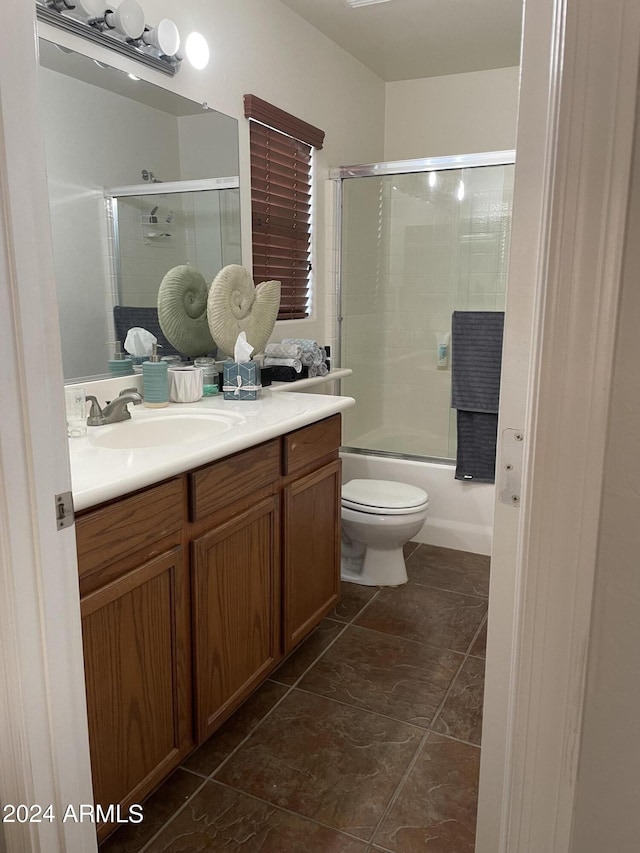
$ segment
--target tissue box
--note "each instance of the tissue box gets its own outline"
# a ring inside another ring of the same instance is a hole
[[[257,400],[261,390],[261,382],[260,367],[258,363],[253,361],[245,362],[237,362],[229,360],[224,362],[223,369],[223,395],[225,400]]]

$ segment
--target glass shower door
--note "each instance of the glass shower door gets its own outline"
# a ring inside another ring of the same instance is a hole
[[[346,178],[342,180],[340,359],[343,366],[353,368],[354,374],[343,381],[342,392],[356,398],[357,405],[345,413],[344,444],[349,448],[404,456],[437,459],[455,458],[455,417],[450,407],[451,379],[450,341],[451,317],[453,310],[503,310],[506,290],[514,165],[495,165]],[[448,343],[446,360],[438,357],[438,343]]]

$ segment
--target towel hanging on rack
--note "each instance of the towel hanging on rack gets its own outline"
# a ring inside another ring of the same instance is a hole
[[[458,450],[455,479],[495,483],[495,465],[504,319],[504,312],[472,311],[454,311],[452,319],[452,407],[457,410]]]

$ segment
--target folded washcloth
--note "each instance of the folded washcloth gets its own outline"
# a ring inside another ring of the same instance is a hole
[[[280,358],[267,356],[264,360],[265,366],[272,366],[291,367],[299,374],[302,370],[302,363],[300,359],[296,358]]]
[[[302,347],[298,344],[280,343],[269,343],[265,348],[265,357],[286,358],[300,359],[303,351]]]
[[[293,338],[283,340],[282,345],[300,346],[302,349],[301,359],[304,366],[320,366],[326,359],[326,350],[315,341],[310,339]]]
[[[318,346],[318,342],[310,339],[294,338],[290,338],[286,339],[283,339],[282,344],[291,344],[298,345],[302,347],[303,351],[311,351]]]
[[[317,375],[320,376],[326,376],[329,372],[329,368],[324,362],[317,366]]]

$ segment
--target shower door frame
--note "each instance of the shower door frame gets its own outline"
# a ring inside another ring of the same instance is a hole
[[[122,297],[122,260],[120,250],[120,232],[118,208],[118,200],[122,198],[193,193],[234,189],[240,190],[239,175],[201,179],[183,180],[167,182],[159,181],[141,184],[117,186],[104,189],[105,208],[109,238],[112,246],[110,271],[112,279],[110,288],[112,305],[112,310]],[[238,230],[241,239],[242,225],[241,209],[239,205],[239,225]],[[115,339],[115,329],[113,333]]]
[[[342,272],[343,224],[343,181],[356,178],[377,177],[456,170],[482,167],[516,165],[516,150],[506,150],[393,161],[331,168],[329,172],[329,179],[336,183],[335,204],[335,219],[337,234],[337,259],[335,271],[336,312],[337,322],[336,349],[336,363],[342,365],[342,325],[344,318],[342,310],[343,300]],[[394,451],[355,447],[344,445],[342,451],[359,455],[374,456],[455,466],[455,459],[448,457],[440,457]],[[342,380],[338,380],[338,394],[342,394]]]

